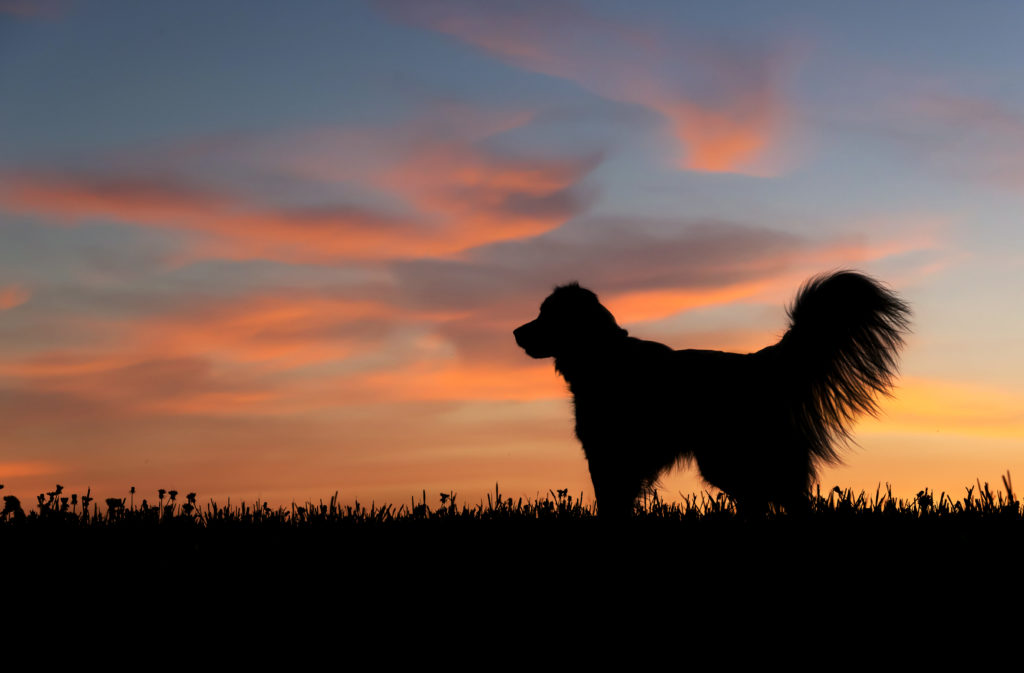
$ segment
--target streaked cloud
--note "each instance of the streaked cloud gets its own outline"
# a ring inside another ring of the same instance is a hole
[[[263,258],[322,262],[340,257],[358,258],[379,253],[384,248],[415,236],[416,228],[413,223],[354,208],[272,209],[177,183],[172,180],[145,181],[119,176],[21,174],[6,176],[0,202],[9,211],[39,216],[70,224],[85,220],[104,220],[139,226],[174,229],[208,235],[197,247],[211,255],[236,259]],[[407,252],[399,247],[395,254]]]
[[[246,259],[270,259],[290,262],[323,263],[338,259],[396,258],[449,253],[490,239],[487,233],[468,230],[442,229],[404,219],[344,206],[296,209],[270,208],[165,182],[147,184],[121,178],[99,179],[89,176],[8,176],[1,200],[7,210],[51,218],[68,223],[84,220],[104,220],[139,226],[157,227],[204,234],[190,251],[195,258]]]
[[[279,403],[291,391],[285,374],[313,365],[323,366],[343,361],[358,353],[382,349],[386,336],[399,325],[422,320],[422,314],[399,315],[395,309],[374,302],[292,292],[195,301],[192,306],[146,315],[101,319],[103,330],[94,329],[86,316],[67,317],[65,329],[73,329],[80,336],[72,347],[42,349],[19,358],[0,360],[0,371],[7,379],[20,382],[23,390],[67,394],[116,406],[128,413],[149,412],[219,414],[270,408],[275,401],[282,411],[294,411],[296,406]]]
[[[601,152],[582,152],[574,156],[515,155],[478,143],[481,126],[469,124],[458,134],[451,130],[437,137],[434,124],[403,131],[372,130],[376,145],[344,129],[333,135],[334,168],[322,170],[323,144],[332,134],[324,132],[252,140],[252,145],[227,158],[229,164],[257,156],[267,163],[256,166],[265,173],[332,184],[357,184],[382,198],[372,207],[354,204],[342,194],[307,206],[277,205],[258,194],[245,194],[186,175],[190,166],[202,177],[202,152],[167,176],[122,160],[115,170],[85,172],[29,171],[7,172],[0,188],[0,206],[9,211],[67,223],[96,220],[181,231],[194,236],[186,256],[202,259],[266,259],[297,263],[325,263],[343,260],[375,260],[445,256],[493,242],[533,236],[555,228],[586,209],[591,199],[577,186],[602,160]],[[288,150],[268,156],[283,141]],[[502,130],[506,125],[499,123],[484,128]]]
[[[784,289],[787,297],[808,277],[829,268],[859,265],[910,252],[942,253],[941,234],[921,226],[869,241],[855,235],[808,237],[775,229],[722,221],[578,219],[551,233],[525,240],[501,243],[477,249],[457,260],[417,260],[395,264],[395,275],[413,306],[439,305],[451,309],[470,309],[488,314],[498,306],[519,310],[525,305],[533,309],[554,285],[577,281],[612,300],[619,297],[624,315],[635,309],[635,319],[648,320],[691,308],[723,303],[758,294],[763,288]]]
[[[913,116],[914,128],[907,131],[918,138],[918,142],[928,161],[949,174],[979,180],[1000,188],[1019,192],[1024,181],[1024,108],[1012,106],[1001,100],[971,96],[931,94],[918,96],[903,105]]]
[[[662,116],[673,136],[683,148],[678,163],[685,170],[760,174],[768,170],[767,158],[783,138],[792,113],[784,88],[793,64],[787,51],[749,46],[731,51],[690,36],[669,35],[655,27],[630,25],[587,12],[577,5],[559,1],[485,5],[464,0],[384,0],[377,3],[399,19],[451,36],[524,69],[570,80],[598,95],[614,101],[644,106]]]
[[[60,464],[37,461],[23,460],[25,461],[8,461],[0,462],[0,474],[6,479],[51,474],[55,474],[61,468]]]

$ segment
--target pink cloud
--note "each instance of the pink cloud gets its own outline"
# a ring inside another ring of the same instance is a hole
[[[716,109],[681,101],[660,101],[652,98],[650,105],[668,119],[674,134],[688,151],[681,165],[689,170],[713,173],[722,172],[734,172],[765,173],[758,162],[777,140],[777,135],[781,133],[781,105],[774,98],[778,93],[767,89],[738,95],[732,100]]]
[[[792,297],[803,282],[824,270],[855,267],[907,253],[936,250],[940,246],[935,234],[923,230],[868,244],[855,241],[839,241],[802,249],[779,251],[761,255],[754,259],[738,260],[730,272],[747,280],[715,284],[708,287],[665,287],[622,291],[610,294],[607,305],[622,322],[642,322],[662,319],[691,309],[726,305],[738,302],[755,302],[782,305]]]
[[[421,275],[401,276],[397,285],[378,289],[376,298],[293,291],[194,301],[181,308],[134,319],[103,320],[104,339],[90,347],[84,342],[72,350],[50,350],[0,363],[1,375],[18,381],[26,393],[72,395],[127,414],[150,413],[195,415],[292,414],[361,403],[450,402],[557,399],[564,397],[564,388],[547,363],[539,365],[520,354],[511,337],[513,327],[532,318],[543,294],[535,291],[537,271],[526,267],[520,280],[497,272],[522,252],[542,264],[547,256],[533,244],[501,245],[497,250],[513,257],[491,259],[491,270],[482,261],[436,261],[429,273],[443,282],[428,293],[432,301],[417,300]],[[779,307],[779,327],[783,324],[782,308],[809,274],[858,262],[868,262],[937,246],[934,235],[924,233],[865,245],[847,241],[813,245],[736,227],[719,233],[701,227],[677,241],[654,239],[650,244],[664,248],[670,244],[688,252],[697,266],[683,264],[684,275],[664,277],[660,283],[644,282],[649,271],[661,276],[657,260],[641,254],[642,269],[609,267],[610,283],[591,286],[623,324],[660,320],[694,308],[757,302]],[[503,292],[496,303],[488,285],[477,294],[476,272],[495,277]],[[605,244],[611,256],[618,246],[612,240],[579,252],[585,259],[601,261]],[[732,236],[754,237],[757,245],[735,258]],[[85,319],[68,328],[79,334],[99,333]],[[670,249],[666,269],[679,269],[679,258]]]
[[[291,292],[197,301],[186,308],[137,318],[102,320],[102,330],[94,329],[92,318],[68,318],[62,326],[81,335],[103,333],[90,344],[83,336],[73,348],[41,350],[19,358],[0,359],[0,375],[17,386],[19,396],[48,395],[52,401],[66,400],[69,395],[83,403],[99,405],[112,415],[165,414],[216,416],[254,413],[293,414],[371,399],[399,399],[403,385],[390,392],[371,380],[382,371],[400,371],[410,363],[437,357],[447,347],[429,339],[430,325],[462,316],[462,312],[405,309],[378,301],[340,298],[325,294]],[[338,367],[360,358],[368,361],[338,381]]]
[[[524,359],[523,364],[518,366],[495,363],[465,363],[455,360],[439,360],[419,362],[405,367],[371,374],[356,383],[358,398],[393,402],[404,401],[488,401],[512,400],[521,401],[565,398],[565,385],[555,373],[550,363],[534,364]],[[511,331],[507,340],[512,344]]]
[[[0,201],[7,210],[51,218],[68,223],[89,219],[105,219],[140,226],[173,229],[206,234],[207,238],[197,246],[201,249],[217,250],[220,255],[236,259],[266,258],[293,261],[321,262],[339,258],[363,258],[390,253],[400,257],[424,246],[439,245],[431,237],[418,230],[414,223],[352,208],[301,210],[272,209],[166,181],[146,182],[121,178],[35,174],[31,175],[7,175],[0,196]]]
[[[0,311],[11,309],[21,305],[28,301],[31,296],[30,292],[20,285],[16,285],[0,286]]]
[[[600,162],[600,156],[596,155],[577,158],[545,160],[494,156],[460,147],[438,143],[418,150],[413,157],[381,177],[383,182],[414,202],[420,211],[433,213],[451,223],[451,235],[465,248],[501,241],[534,236],[556,228],[579,211],[583,203],[582,198],[567,191]]]
[[[341,260],[381,260],[447,256],[481,245],[535,235],[554,229],[586,208],[589,201],[575,187],[602,159],[596,152],[575,157],[512,156],[476,145],[475,138],[515,124],[499,114],[492,124],[468,123],[466,128],[438,135],[431,125],[395,131],[393,138],[382,128],[366,132],[376,140],[371,148],[350,131],[286,134],[271,141],[253,139],[252,146],[227,159],[238,170],[247,160],[268,161],[261,169],[307,179],[314,177],[329,183],[355,184],[382,196],[386,205],[352,206],[342,197],[339,204],[307,207],[269,206],[257,195],[244,198],[223,189],[199,188],[173,176],[145,179],[124,176],[146,174],[145,169],[125,164],[106,174],[7,173],[0,189],[0,203],[5,209],[68,223],[91,219],[110,220],[136,226],[175,230],[192,234],[187,256],[238,260],[269,259],[301,263],[323,263]],[[333,167],[325,167],[324,144],[332,148]],[[271,151],[283,143],[287,150]]]
[[[659,30],[607,20],[566,3],[556,2],[486,5],[458,0],[393,0],[380,3],[398,18],[454,37],[525,69],[570,80],[609,100],[641,105],[660,114],[683,149],[679,164],[683,169],[706,172],[764,173],[771,154],[783,138],[792,116],[783,84],[792,68],[788,54],[731,52],[709,45],[699,46],[696,39],[673,38]]]
[[[415,309],[383,301],[336,297],[329,294],[290,292],[201,300],[184,308],[141,317],[103,320],[103,337],[90,345],[84,338],[72,348],[41,350],[23,357],[0,360],[0,373],[13,388],[8,403],[36,399],[29,408],[52,408],[56,414],[72,417],[84,412],[115,418],[161,415],[216,417],[261,414],[279,416],[310,413],[351,404],[529,399],[550,399],[562,390],[548,368],[526,360],[512,364],[468,362],[452,357],[452,346],[437,334],[440,325],[467,317],[466,310]],[[91,318],[69,318],[64,328],[92,335]],[[506,337],[507,350],[515,349],[510,335]],[[504,325],[489,328],[508,331]]]
[[[197,298],[185,308],[134,318],[109,318],[67,317],[61,325],[62,329],[73,331],[80,336],[75,349],[43,351],[23,360],[0,362],[0,373],[9,376],[41,379],[78,376],[126,367],[141,361],[198,358],[214,358],[226,362],[259,365],[264,371],[277,371],[345,359],[359,349],[358,343],[373,344],[380,336],[381,330],[425,320],[443,320],[459,314],[451,312],[409,311],[368,299],[346,299],[318,293],[294,292],[262,293],[216,299]]]
[[[592,148],[562,157],[548,153],[498,150],[492,141],[503,134],[531,123],[533,110],[481,109],[457,105],[441,105],[419,112],[414,118],[393,127],[321,128],[250,139],[240,150],[240,161],[252,161],[270,171],[306,181],[352,188],[408,208],[424,230],[434,229],[435,250],[424,248],[424,256],[443,254],[495,242],[530,236],[552,230],[588,207],[590,192],[579,188],[580,183],[603,159],[602,152]]]

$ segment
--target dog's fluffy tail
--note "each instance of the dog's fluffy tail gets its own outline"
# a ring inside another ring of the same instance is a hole
[[[788,313],[791,327],[779,344],[790,384],[788,394],[795,423],[809,443],[813,456],[826,462],[839,462],[836,444],[844,445],[849,441],[852,422],[861,413],[877,415],[876,394],[889,395],[893,379],[898,370],[898,353],[903,344],[903,336],[909,329],[910,308],[898,296],[869,277],[849,270],[812,278],[803,286]]]

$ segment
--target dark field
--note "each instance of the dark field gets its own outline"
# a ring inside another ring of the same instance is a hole
[[[629,521],[603,522],[588,505],[562,491],[535,502],[509,500],[496,493],[482,503],[467,505],[448,495],[401,505],[341,506],[335,499],[277,510],[260,503],[227,507],[170,491],[143,503],[139,494],[100,503],[56,490],[40,496],[31,508],[8,495],[0,527],[3,572],[58,594],[87,595],[86,601],[182,600],[198,605],[226,602],[248,605],[263,600],[301,606],[323,599],[375,614],[412,602],[425,612],[471,601],[502,609],[548,609],[626,601],[638,611],[649,600],[677,600],[693,609],[705,603],[724,607],[822,601],[865,609],[865,601],[889,601],[911,610],[950,594],[994,601],[1015,595],[1024,549],[1024,512],[1006,477],[999,490],[977,483],[959,498],[923,491],[907,501],[880,489],[872,494],[833,489],[815,494],[808,513],[796,516],[773,512],[764,517],[740,518],[726,497],[697,496],[677,505],[648,499]]]
[[[158,566],[165,552],[181,556],[255,554],[271,559],[308,554],[339,554],[350,560],[415,550],[420,562],[486,547],[530,548],[542,544],[552,558],[614,539],[654,545],[662,555],[749,546],[788,555],[808,546],[828,555],[835,544],[889,544],[895,548],[927,550],[989,544],[1024,550],[1024,511],[1006,476],[1000,489],[992,489],[988,483],[966,487],[962,498],[923,490],[912,499],[900,499],[881,487],[873,493],[817,489],[807,513],[792,515],[773,511],[764,516],[740,516],[726,495],[696,494],[680,503],[665,503],[655,497],[639,502],[631,521],[600,521],[593,506],[564,491],[551,491],[547,497],[534,501],[503,498],[497,488],[485,501],[471,506],[458,501],[458,494],[443,494],[429,502],[426,492],[402,505],[342,505],[336,499],[275,509],[263,503],[224,506],[214,502],[200,503],[196,495],[163,491],[148,499],[134,493],[124,498],[106,498],[101,504],[92,495],[65,494],[62,487],[38,496],[32,505],[6,494],[0,525],[0,538],[6,549],[17,548],[42,561],[60,550],[76,549],[76,563],[102,562],[127,551],[146,554]]]

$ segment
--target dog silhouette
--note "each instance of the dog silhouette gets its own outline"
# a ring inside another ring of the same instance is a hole
[[[809,488],[820,464],[840,462],[837,448],[849,441],[852,421],[862,414],[877,415],[876,395],[888,395],[898,368],[897,357],[909,326],[910,306],[877,281],[851,270],[814,277],[802,287],[788,312],[791,326],[779,342],[749,355],[701,349],[675,350],[663,344],[630,337],[593,293],[575,283],[557,287],[542,304],[538,318],[513,330],[517,343],[533,358],[553,357],[556,370],[565,378],[574,399],[576,434],[584,449],[601,517],[630,516],[637,498],[671,467],[695,461],[704,480],[730,495],[741,512],[766,511],[770,502],[791,511],[807,507]]]

